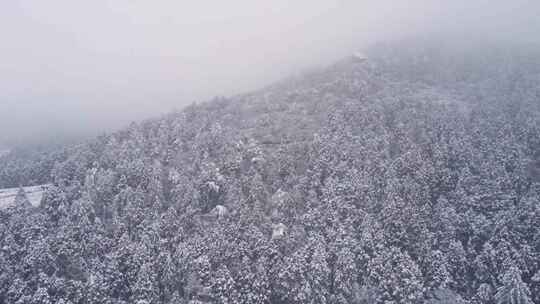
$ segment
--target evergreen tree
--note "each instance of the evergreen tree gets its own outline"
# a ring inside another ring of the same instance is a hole
[[[531,296],[530,291],[528,287],[522,280],[521,275],[521,270],[512,264],[504,274],[502,280],[502,286],[499,287],[495,295],[495,300],[497,304],[531,304],[533,303],[530,297]]]

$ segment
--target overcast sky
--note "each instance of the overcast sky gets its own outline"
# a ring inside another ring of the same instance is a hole
[[[130,120],[150,117],[193,102],[205,100],[217,95],[229,95],[254,89],[311,66],[327,64],[371,43],[430,33],[449,32],[465,35],[504,37],[532,37],[539,34],[540,1],[507,0],[503,1],[459,0],[381,0],[373,1],[351,0],[334,1],[300,0],[231,0],[223,1],[145,0],[46,0],[0,0],[0,143],[39,138],[48,138],[53,134],[72,135],[82,132],[93,133],[127,124]]]

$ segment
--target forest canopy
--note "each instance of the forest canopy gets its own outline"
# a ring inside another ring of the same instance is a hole
[[[213,99],[76,145],[50,149],[45,152],[11,153],[0,158],[0,187],[51,183],[38,208],[28,205],[21,194],[16,205],[0,210],[0,303],[340,303],[540,303],[540,58],[538,48],[510,48],[498,47],[461,49],[443,44],[402,43],[376,46],[365,54],[366,59],[346,58],[334,65],[282,81],[251,93]]]

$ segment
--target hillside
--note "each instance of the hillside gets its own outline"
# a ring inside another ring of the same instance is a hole
[[[0,212],[0,303],[200,303],[540,303],[540,56],[532,49],[459,50],[428,45],[405,44],[378,46],[367,52],[367,61],[352,56],[328,67],[288,79],[254,92],[192,105],[178,112],[132,125],[126,129],[76,145],[19,157],[12,153],[0,158],[0,180],[22,184],[51,183],[37,208],[22,204]]]

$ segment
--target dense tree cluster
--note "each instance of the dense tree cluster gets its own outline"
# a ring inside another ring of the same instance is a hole
[[[50,174],[56,162],[64,161],[68,153],[65,148],[61,147],[57,144],[50,145],[30,146],[19,147],[9,152],[4,155],[0,155],[0,188],[15,188],[23,185],[27,186],[44,184],[50,182]]]
[[[540,303],[540,58],[517,52],[483,54],[482,64],[470,65],[460,61],[462,57],[478,63],[475,54],[454,58],[451,50],[405,47],[401,49],[380,48],[366,61],[346,60],[328,68],[280,83],[256,92],[187,107],[183,111],[133,125],[121,131],[69,149],[64,158],[56,161],[51,172],[51,185],[38,208],[30,207],[21,196],[14,207],[0,211],[0,303],[156,303],[504,303]]]

